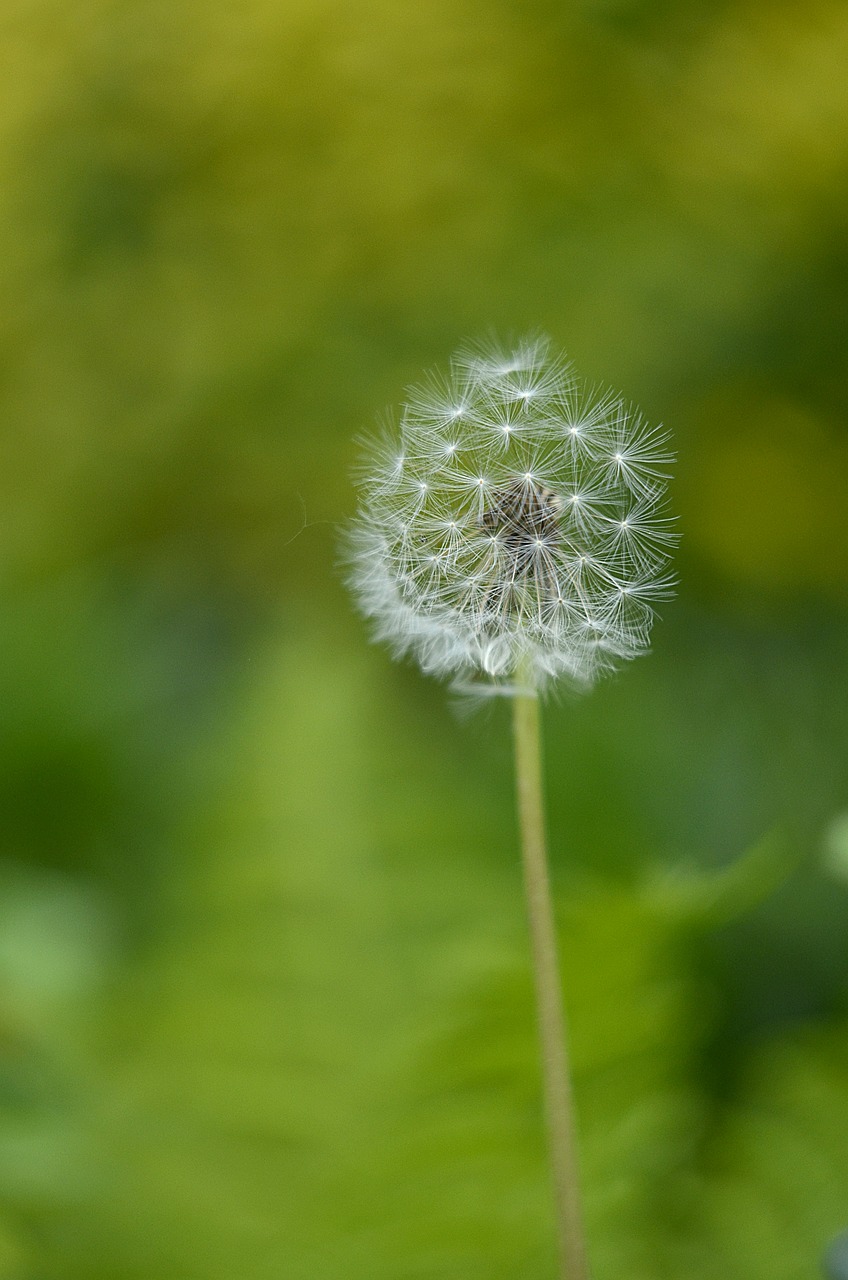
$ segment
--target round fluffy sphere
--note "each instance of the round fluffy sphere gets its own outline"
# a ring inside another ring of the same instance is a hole
[[[602,671],[647,649],[654,600],[670,592],[666,568],[674,535],[664,509],[668,462],[667,437],[616,396],[582,390],[567,363],[550,355],[548,341],[533,337],[507,349],[476,347],[455,354],[447,377],[435,375],[409,391],[398,428],[367,444],[359,479],[361,506],[349,536],[350,581],[363,613],[375,621],[377,638],[390,641],[398,654],[413,652],[424,670],[508,692],[513,679],[538,687],[561,676],[586,686]]]

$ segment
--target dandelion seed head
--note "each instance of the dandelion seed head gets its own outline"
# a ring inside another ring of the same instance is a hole
[[[389,642],[398,656],[411,652],[426,672],[455,678],[463,688],[482,678],[508,690],[510,679],[532,679],[538,688],[561,679],[587,687],[603,672],[647,650],[655,602],[671,593],[668,563],[675,536],[664,503],[671,457],[666,433],[650,426],[617,395],[583,389],[565,360],[552,354],[547,339],[528,338],[508,348],[474,347],[455,354],[447,371],[411,388],[397,426],[366,444],[366,459],[359,471],[360,510],[348,533],[349,580],[363,613],[374,622],[375,637]]]

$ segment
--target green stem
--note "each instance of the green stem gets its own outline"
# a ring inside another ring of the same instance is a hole
[[[576,1136],[555,929],[546,851],[539,702],[535,692],[525,692],[514,697],[514,732],[517,791],[525,886],[532,948],[541,1053],[545,1106],[559,1233],[561,1280],[589,1280],[582,1216],[576,1152]]]

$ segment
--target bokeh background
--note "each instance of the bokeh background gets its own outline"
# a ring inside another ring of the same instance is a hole
[[[369,645],[338,570],[338,530],[352,510],[353,437],[466,338],[546,330],[588,377],[623,390],[676,436],[680,592],[655,630],[655,651],[584,698],[565,696],[545,710],[553,860],[577,1077],[588,1219],[598,1280],[805,1280],[848,1220],[848,817],[847,616],[848,11],[840,0],[361,0],[6,0],[0,20],[0,414],[0,1280],[552,1280],[555,1265],[505,708],[459,716],[445,690]]]

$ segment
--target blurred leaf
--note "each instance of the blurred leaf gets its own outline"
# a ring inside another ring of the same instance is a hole
[[[834,878],[841,881],[848,881],[848,814],[843,813],[834,817],[825,834],[824,851],[824,868]]]

